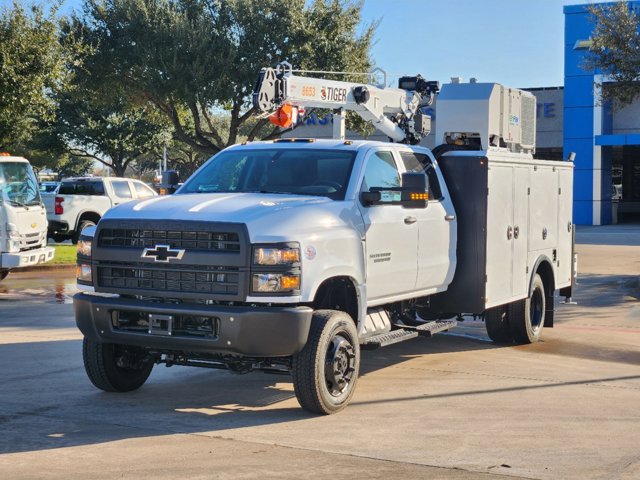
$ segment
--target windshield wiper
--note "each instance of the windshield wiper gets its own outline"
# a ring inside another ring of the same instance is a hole
[[[277,194],[292,195],[296,195],[296,193],[292,192],[275,191],[265,190],[259,190],[258,193],[267,194]]]
[[[27,206],[23,203],[16,200],[7,199],[6,201],[10,204],[23,207],[25,207]]]

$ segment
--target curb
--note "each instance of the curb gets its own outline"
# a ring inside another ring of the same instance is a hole
[[[38,266],[34,266],[18,268],[11,270],[16,273],[23,272],[32,272],[52,270],[61,270],[72,269],[76,267],[76,263],[72,264],[67,264],[44,266],[46,265]]]

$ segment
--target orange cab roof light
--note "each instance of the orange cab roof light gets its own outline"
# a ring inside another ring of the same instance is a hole
[[[7,152],[0,152],[0,156],[11,156],[11,154]]]

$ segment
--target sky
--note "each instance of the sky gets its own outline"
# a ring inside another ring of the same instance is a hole
[[[376,66],[386,71],[390,82],[395,82],[399,76],[420,74],[429,80],[437,80],[444,84],[452,77],[462,77],[465,82],[474,76],[480,82],[497,82],[510,87],[547,87],[563,85],[563,47],[564,25],[563,5],[593,3],[593,0],[364,0],[363,23],[379,22],[372,53]],[[64,0],[63,11],[69,11],[80,6],[81,0]],[[0,6],[11,4],[13,0],[0,0]]]
[[[510,87],[547,87],[563,85],[564,5],[595,3],[587,0],[365,0],[363,11],[365,21],[380,20],[372,53],[377,66],[387,71],[388,77],[419,74],[428,79],[446,83],[453,77],[462,77],[465,82],[474,76],[480,82],[497,82]]]

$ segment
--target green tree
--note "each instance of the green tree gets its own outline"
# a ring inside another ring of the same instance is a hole
[[[176,140],[173,140],[167,143],[166,148],[167,168],[178,171],[182,181],[186,180],[198,168],[210,157],[197,151],[187,144]],[[136,163],[135,169],[138,176],[148,176],[148,172],[155,172],[163,162],[164,158],[164,148],[158,148],[142,156]]]
[[[18,155],[28,158],[35,169],[40,170],[47,168],[58,173],[59,178],[75,176],[83,176],[90,172],[94,163],[92,159],[74,156],[69,153],[66,147],[57,134],[55,126],[51,123],[42,121],[37,124],[36,131],[25,142],[21,142],[15,145],[12,152]]]
[[[101,96],[99,92],[82,87],[83,79],[76,77],[75,84],[57,96],[58,106],[55,130],[58,138],[64,143],[66,151],[73,157],[94,160],[110,168],[116,176],[124,176],[126,171],[139,157],[157,148],[171,136],[165,120],[149,104],[133,105],[128,96],[121,94],[116,87],[108,97]]]
[[[612,101],[615,106],[622,106],[630,103],[640,95],[640,37],[639,33],[640,23],[638,17],[625,1],[600,5],[595,5],[588,7],[593,18],[594,28],[588,54],[584,66],[589,70],[599,70],[608,77],[602,89],[603,99]]]
[[[371,65],[369,53],[375,26],[360,27],[361,2],[337,0],[161,0],[85,0],[83,14],[74,17],[67,29],[68,34],[80,38],[95,50],[84,66],[106,91],[118,84],[134,98],[148,100],[169,119],[174,129],[174,137],[205,157],[243,139],[251,140],[280,134],[266,120],[257,118],[250,102],[250,96],[259,68],[285,60],[299,68],[320,70],[367,71]],[[218,116],[227,116],[223,125],[217,122]]]
[[[54,5],[46,14],[42,7],[34,5],[27,7],[17,0],[13,5],[0,11],[0,150],[13,149],[22,142],[28,141],[40,121],[52,118],[56,106],[48,94],[64,81],[64,72],[65,52],[58,40],[58,23],[55,16],[58,8]]]

